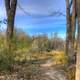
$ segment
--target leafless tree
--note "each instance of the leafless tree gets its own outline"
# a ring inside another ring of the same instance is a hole
[[[69,55],[70,54],[69,49],[70,45],[69,44],[71,43],[69,43],[71,39],[71,18],[70,11],[69,0],[66,0],[66,12],[67,16],[66,17],[67,22],[67,26],[66,39],[66,54]]]
[[[8,46],[8,47],[12,46],[10,44],[10,42],[13,36],[14,23],[16,10],[17,4],[17,0],[5,0],[5,5],[7,18],[7,28],[6,33]]]
[[[76,0],[77,8],[76,12],[77,11],[78,24],[78,30],[77,43],[77,60],[76,63],[77,61],[76,66],[76,80],[80,80],[80,67],[79,69],[80,65],[80,0]]]

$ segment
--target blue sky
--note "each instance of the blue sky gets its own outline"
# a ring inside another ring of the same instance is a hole
[[[15,22],[15,26],[22,29],[22,30],[31,35],[33,35],[37,33],[45,33],[49,35],[53,32],[54,34],[54,32],[58,32],[60,34],[58,35],[64,38],[66,33],[66,16],[58,16],[57,14],[52,16],[48,16],[48,15],[52,15],[52,13],[56,12],[60,12],[64,14],[66,14],[65,1],[66,0],[18,0],[18,4],[16,13]],[[0,19],[2,19],[6,18],[6,14],[4,4],[4,0],[0,0]],[[26,15],[20,8],[19,5],[21,5],[21,7],[26,11]],[[5,28],[6,28],[6,25],[3,24],[2,27]]]

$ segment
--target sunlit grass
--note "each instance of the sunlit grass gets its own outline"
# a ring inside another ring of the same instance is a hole
[[[52,59],[51,63],[52,62],[54,64],[66,64],[67,62],[67,57],[64,52],[65,51],[53,51],[49,52],[37,53],[30,53],[26,51],[27,52],[23,51],[21,52],[20,52],[15,56],[15,60],[18,61],[32,60],[39,60]]]
[[[65,53],[63,52],[65,51],[52,51],[51,53],[53,56],[53,61],[54,59],[53,63],[56,64],[63,64],[67,63],[67,57]]]

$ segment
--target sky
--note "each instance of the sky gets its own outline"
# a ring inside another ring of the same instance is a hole
[[[57,12],[64,13],[62,14],[66,15],[66,11],[65,0],[18,0],[17,10],[16,11],[15,22],[15,26],[18,28],[22,29],[24,32],[29,34],[32,35],[39,33],[45,33],[49,35],[50,37],[51,33],[55,33],[56,32],[58,33],[60,37],[65,38],[66,32],[66,16],[61,15],[57,14]],[[5,18],[6,18],[6,13],[4,4],[4,0],[0,0],[0,18],[1,20]],[[2,28],[4,28],[5,30],[6,26],[7,25],[2,24]]]

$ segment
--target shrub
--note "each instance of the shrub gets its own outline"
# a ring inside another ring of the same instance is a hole
[[[13,53],[9,53],[5,48],[1,50],[0,53],[0,71],[3,72],[10,72],[11,70],[12,65],[14,62],[14,57]]]

